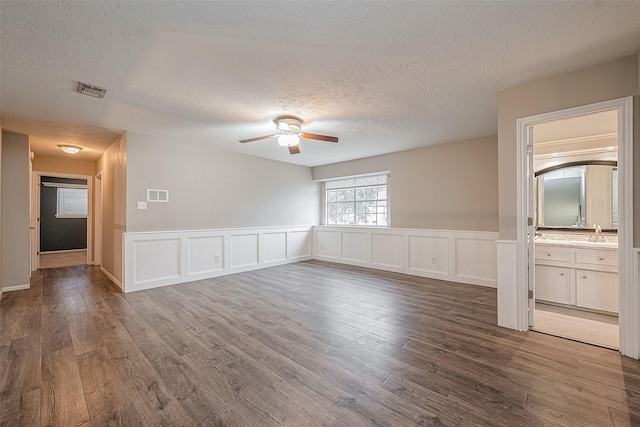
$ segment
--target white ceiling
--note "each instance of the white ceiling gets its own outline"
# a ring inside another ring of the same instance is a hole
[[[183,141],[192,141],[253,155],[312,166],[497,133],[496,92],[520,83],[576,70],[640,52],[640,2],[131,2],[1,2],[1,37],[0,54],[2,128],[30,134],[36,155],[57,155],[59,150],[45,147],[67,142],[88,147],[78,158],[93,159],[125,129]],[[338,136],[340,144],[302,140],[301,154],[292,156],[273,139],[240,145],[237,140],[274,133],[273,117],[281,114],[296,114],[306,121],[302,131]],[[108,89],[105,99],[94,99],[74,92],[78,80]]]

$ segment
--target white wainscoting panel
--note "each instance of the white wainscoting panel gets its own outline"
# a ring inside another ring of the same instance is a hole
[[[399,235],[378,233],[372,232],[371,237],[371,243],[372,247],[371,254],[371,264],[376,267],[382,269],[387,269],[395,271],[403,269],[404,251],[403,236]]]
[[[147,240],[134,242],[133,247],[134,257],[140,261],[134,267],[134,271],[133,275],[136,283],[144,283],[179,278],[181,274],[180,262],[181,254],[181,242],[179,238],[168,238],[152,241]]]
[[[312,234],[308,231],[291,231],[289,234],[291,243],[290,244],[290,258],[295,260],[296,259],[309,259],[311,256],[311,238]]]
[[[264,233],[264,240],[263,244],[264,258],[265,263],[284,261],[287,259],[287,232],[276,232],[274,233]]]
[[[464,238],[456,238],[455,243],[455,273],[456,277],[463,277],[471,280],[482,281],[489,277],[497,278],[497,254],[495,241]]]
[[[497,232],[381,228],[361,227],[315,226],[313,242],[314,246],[313,257],[315,259],[369,267],[379,269],[464,283],[495,287],[497,283],[496,246]]]
[[[304,260],[311,258],[311,249],[313,239],[312,226],[299,226],[295,227],[284,227],[156,232],[124,233],[125,264],[123,290],[129,292],[197,280]]]
[[[224,269],[224,238],[221,236],[209,236],[205,237],[187,237],[188,251],[188,275],[205,274],[210,273]]]
[[[448,236],[440,237],[408,235],[409,245],[409,256],[408,269],[422,275],[422,273],[427,275],[431,274],[437,277],[444,275],[448,275],[449,267],[449,240]]]
[[[500,240],[496,242],[497,250],[497,295],[498,325],[504,327],[512,329],[518,329],[518,314],[517,281],[518,277],[517,248],[516,241]]]
[[[259,235],[255,233],[248,234],[232,235],[230,237],[230,255],[231,267],[234,268],[245,267],[258,265],[260,253],[259,246]]]
[[[347,231],[341,233],[341,249],[342,259],[348,261],[355,263],[365,263],[366,265],[369,251],[367,250],[369,237],[366,232],[345,232]]]
[[[338,246],[338,239],[339,235],[337,230],[317,230],[315,233],[315,245],[314,252],[319,256],[325,259],[339,259]]]

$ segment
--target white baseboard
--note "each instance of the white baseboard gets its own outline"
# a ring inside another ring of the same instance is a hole
[[[360,266],[455,282],[491,287],[497,287],[496,244],[498,232],[386,228],[360,227],[314,226],[314,244],[313,259]]]
[[[100,268],[103,274],[105,275],[115,284],[121,289],[123,288],[122,285],[111,273],[107,271],[104,267],[100,266]]]
[[[21,285],[16,285],[3,287],[2,292],[11,292],[16,291],[29,289],[30,288],[30,284],[19,284]]]
[[[279,227],[156,232],[124,233],[124,292],[130,292],[248,271],[311,259],[312,226],[301,226],[297,227]]]

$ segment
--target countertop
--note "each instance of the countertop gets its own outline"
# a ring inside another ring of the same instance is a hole
[[[535,239],[534,241],[536,245],[554,246],[561,247],[576,248],[587,249],[614,250],[618,250],[618,242],[591,242],[587,241],[565,240],[558,240],[546,239],[542,239]]]

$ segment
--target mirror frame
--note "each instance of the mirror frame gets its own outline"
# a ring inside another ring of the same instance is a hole
[[[535,172],[533,176],[537,177],[548,172],[569,167],[595,165],[599,165],[617,167],[619,162],[611,160],[585,160],[583,161],[578,161],[568,162],[548,167]],[[588,233],[592,233],[594,229],[588,228],[566,227],[557,226],[559,227],[547,226],[538,226],[535,228],[539,230],[552,231],[583,232]],[[608,228],[606,229],[602,229],[603,232],[608,233],[617,234],[618,230],[614,228]]]
[[[545,173],[564,168],[578,166],[599,165],[617,167],[619,162],[611,160],[586,160],[584,161],[578,161],[568,162],[548,167],[535,172],[534,175],[536,177]]]

